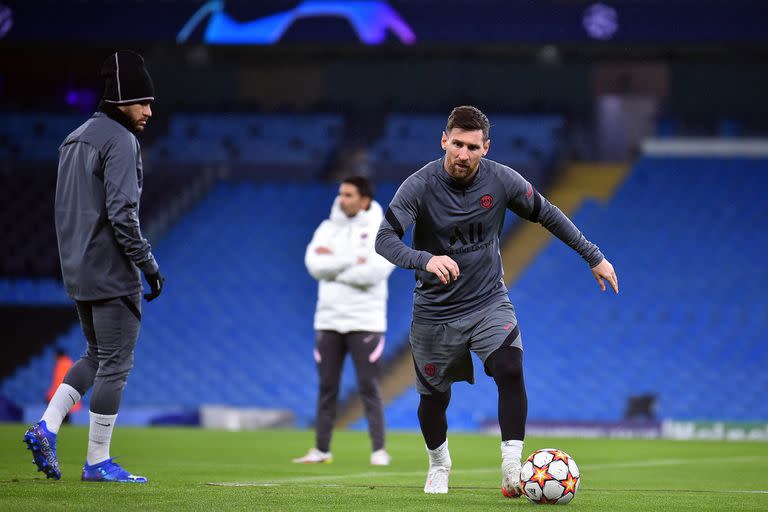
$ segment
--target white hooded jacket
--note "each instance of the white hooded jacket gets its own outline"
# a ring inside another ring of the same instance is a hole
[[[382,207],[374,200],[368,210],[362,210],[353,217],[347,217],[340,209],[338,196],[331,207],[330,218],[322,222],[315,232],[305,254],[305,264],[310,274],[319,281],[318,296],[314,324],[315,330],[331,330],[343,333],[354,331],[386,332],[387,278],[395,267],[376,252],[374,246],[376,235],[383,216]],[[319,254],[315,251],[319,247],[326,247],[331,250],[332,254]],[[365,259],[365,263],[358,263],[361,258]]]

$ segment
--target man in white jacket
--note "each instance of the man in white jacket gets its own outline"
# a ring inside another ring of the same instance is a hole
[[[371,465],[389,465],[391,458],[385,449],[383,407],[378,384],[379,362],[384,348],[386,325],[387,278],[395,267],[375,252],[374,245],[377,231],[383,217],[382,207],[373,199],[373,187],[365,177],[351,177],[343,180],[328,219],[323,221],[316,230],[305,254],[305,264],[310,274],[320,282],[314,323],[316,338],[314,355],[319,375],[320,388],[318,393],[316,427],[316,444],[305,456],[295,459],[296,463],[327,463],[332,461],[330,446],[333,425],[335,420],[340,379],[346,353],[350,353],[356,370],[359,392],[364,405],[372,444]]]

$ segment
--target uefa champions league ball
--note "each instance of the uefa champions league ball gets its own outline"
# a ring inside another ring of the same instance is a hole
[[[529,456],[522,466],[521,473],[521,485],[524,496],[530,501],[537,504],[567,504],[573,499],[578,490],[580,482],[580,472],[573,458],[561,450],[547,448],[538,450]]]

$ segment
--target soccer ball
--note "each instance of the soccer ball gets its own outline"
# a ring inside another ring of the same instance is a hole
[[[529,501],[539,504],[567,504],[572,500],[578,490],[580,482],[580,472],[573,458],[561,450],[548,448],[538,450],[529,456],[521,468],[521,485],[523,493]]]

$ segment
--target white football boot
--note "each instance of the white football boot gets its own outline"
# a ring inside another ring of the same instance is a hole
[[[370,459],[370,464],[374,466],[386,466],[390,465],[391,461],[391,457],[385,449],[382,449],[372,452]]]
[[[446,466],[442,465],[435,466],[431,465],[428,472],[424,489],[424,492],[430,494],[448,494],[448,485],[451,467],[450,464]]]
[[[448,494],[448,483],[452,464],[448,448],[447,439],[443,444],[434,450],[427,449],[429,460],[429,468],[424,489],[424,492],[430,494]]]
[[[516,498],[522,496],[522,491],[520,481],[521,465],[519,461],[512,461],[508,463],[502,463],[502,475],[501,490],[503,495],[507,498]]]
[[[331,452],[323,452],[313,447],[307,453],[307,454],[301,457],[293,459],[294,463],[310,464],[331,463],[333,460]]]

